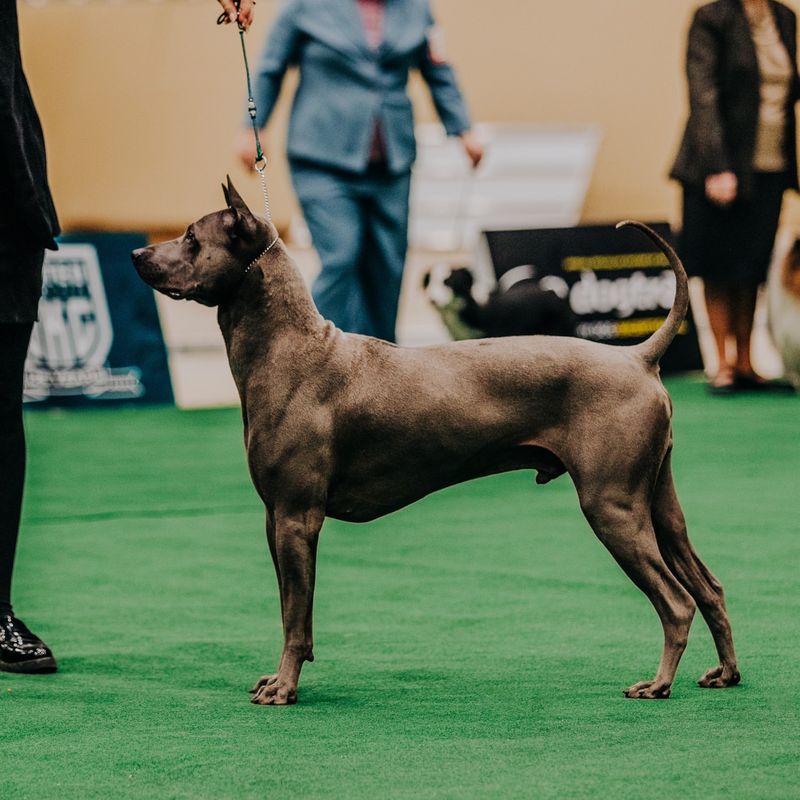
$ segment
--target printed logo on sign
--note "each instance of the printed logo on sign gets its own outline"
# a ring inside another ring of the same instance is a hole
[[[134,368],[109,368],[106,364],[113,340],[113,330],[96,248],[87,244],[61,244],[58,252],[48,252],[43,266],[43,292],[39,308],[39,321],[34,328],[26,364],[25,400],[43,400],[51,396],[81,395],[96,399],[117,399],[136,398],[143,394],[140,369]]]
[[[657,275],[648,275],[640,269],[623,277],[613,278],[598,278],[594,272],[584,271],[580,273],[580,278],[570,289],[569,301],[573,312],[581,318],[601,313],[606,319],[580,321],[576,329],[578,336],[599,341],[618,339],[645,338],[660,327],[673,302],[676,283],[674,274],[669,271],[663,271]],[[678,331],[679,335],[685,335],[689,329],[685,323]],[[658,315],[648,317],[636,316],[648,312]],[[608,319],[612,315],[620,320]]]

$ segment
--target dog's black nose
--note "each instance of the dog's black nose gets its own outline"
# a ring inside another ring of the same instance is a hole
[[[131,251],[131,257],[133,262],[136,263],[140,257],[144,254],[146,248],[139,248]]]

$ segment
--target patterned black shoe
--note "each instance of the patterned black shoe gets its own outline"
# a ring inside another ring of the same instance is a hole
[[[34,674],[51,673],[57,671],[57,664],[50,649],[34,634],[27,627],[21,620],[9,615],[2,615],[0,619],[0,671]]]

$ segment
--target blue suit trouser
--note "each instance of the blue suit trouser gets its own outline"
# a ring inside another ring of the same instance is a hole
[[[343,330],[394,341],[398,304],[407,248],[410,174],[393,175],[381,167],[372,167],[362,175],[345,173],[297,160],[290,162],[293,184],[322,267],[312,289],[313,298],[320,313]]]

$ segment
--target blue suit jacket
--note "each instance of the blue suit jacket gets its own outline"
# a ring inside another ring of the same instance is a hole
[[[255,80],[254,94],[257,107],[256,123],[263,128],[274,108],[285,72],[290,65],[298,65],[301,79],[293,102],[288,135],[288,156],[351,172],[363,172],[368,165],[375,122],[381,123],[389,170],[397,175],[410,169],[416,155],[412,108],[406,92],[409,70],[418,68],[429,87],[438,113],[449,135],[459,135],[470,128],[469,116],[450,64],[431,58],[427,38],[433,23],[429,0],[385,0],[384,41],[376,50],[369,47],[356,0],[286,0],[269,34]]]

